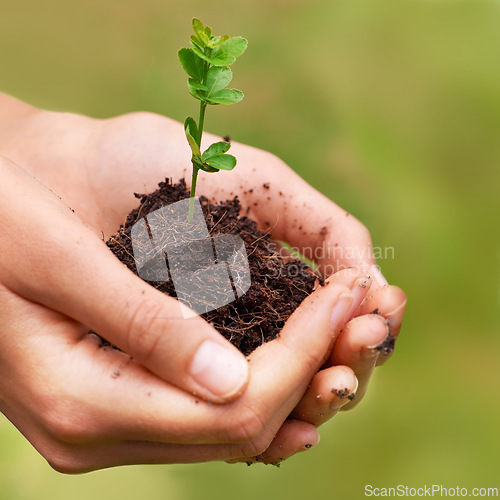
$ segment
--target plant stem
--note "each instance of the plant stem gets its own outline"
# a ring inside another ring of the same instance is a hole
[[[196,191],[196,187],[197,179],[199,169],[193,162],[193,169],[191,187],[188,220],[190,222],[192,221],[194,206],[194,199]],[[201,142],[203,130],[204,122],[205,112],[207,105],[205,102],[201,101],[200,104],[200,112],[198,128],[198,136],[196,139],[198,145],[201,149]]]
[[[207,108],[207,103],[202,101],[200,103],[200,113],[198,127],[198,137],[197,139],[198,145],[201,149],[201,142],[203,130],[205,114],[206,106]]]
[[[193,164],[193,169],[191,185],[190,200],[188,217],[188,221],[191,222],[193,217],[194,205],[196,187],[198,172],[199,170],[197,166]]]

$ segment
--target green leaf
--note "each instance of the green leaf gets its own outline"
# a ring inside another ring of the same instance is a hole
[[[200,41],[203,47],[208,47],[209,39],[209,38],[204,31],[199,33],[198,38]]]
[[[200,169],[208,173],[214,173],[219,172],[219,169],[215,168],[212,167],[205,163],[201,163],[201,165],[197,165],[199,169]]]
[[[195,89],[189,88],[189,91],[190,93],[194,98],[204,102],[206,102],[205,95],[204,93]]]
[[[230,148],[230,143],[226,142],[218,142],[213,144],[203,152],[202,157],[201,157],[203,161],[207,161],[211,157],[220,155],[226,153]]]
[[[203,163],[202,159],[198,156],[193,155],[191,159],[192,162],[195,167],[209,173],[214,173],[219,171],[218,169],[210,166],[204,162]]]
[[[202,101],[206,101],[207,87],[200,83],[190,78],[188,81],[188,87],[189,91],[193,97]]]
[[[201,152],[199,147],[195,139],[196,136],[198,135],[196,123],[192,117],[188,117],[185,121],[184,126],[186,137],[192,151],[193,156],[197,156],[201,158]]]
[[[231,37],[213,50],[211,56],[212,64],[219,66],[229,66],[244,52],[247,46],[247,40],[241,37]]]
[[[207,92],[208,90],[207,86],[195,80],[190,78],[189,80],[188,78],[188,84],[191,88],[202,91]]]
[[[197,56],[205,60],[214,66],[229,66],[243,53],[247,46],[247,40],[241,37],[233,37],[228,39],[220,45],[214,48],[208,56],[203,52],[202,47],[192,41],[193,49]]]
[[[220,37],[212,36],[210,39],[207,47],[214,48],[220,45],[225,42],[230,38],[229,35],[225,35]]]
[[[222,89],[216,93],[211,95],[209,99],[207,99],[210,104],[222,104],[227,105],[239,102],[243,99],[244,95],[242,92],[236,89]]]
[[[178,53],[178,56],[182,66],[188,75],[196,81],[202,83],[205,72],[205,65],[206,63],[195,54],[192,49],[186,48],[181,48]]]
[[[192,117],[187,117],[184,123],[184,128],[194,137],[198,136],[198,129],[197,125],[195,121]]]
[[[213,66],[208,70],[206,78],[207,98],[210,99],[211,94],[215,94],[226,87],[232,79],[232,72],[229,68],[224,66],[220,67]]]
[[[190,41],[193,47],[194,48],[198,48],[203,54],[203,45],[201,41],[194,35],[191,35],[190,37]]]
[[[218,169],[227,170],[231,170],[235,167],[236,163],[236,159],[234,156],[227,154],[216,155],[211,157],[203,162],[214,168]]]
[[[211,36],[211,28],[207,27],[204,27],[203,23],[198,19],[194,18],[192,23],[193,25],[193,29],[195,33],[195,37],[197,41],[201,48],[207,47]]]
[[[196,44],[191,38],[192,49],[195,54],[202,59],[208,62],[210,62],[210,60],[205,54],[202,47],[198,44]]]
[[[194,31],[196,35],[199,35],[199,33],[204,32],[204,28],[205,30],[203,23],[197,18],[193,18],[192,22],[192,26]]]

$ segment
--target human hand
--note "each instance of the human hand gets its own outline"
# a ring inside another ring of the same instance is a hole
[[[8,155],[22,161],[36,176],[62,196],[89,225],[107,236],[115,232],[125,215],[137,203],[130,193],[151,191],[165,175],[182,177],[189,160],[181,125],[170,120],[150,114],[133,114],[102,122],[72,115],[64,115],[26,110],[27,119],[19,122],[19,129],[12,127],[5,131],[3,145]],[[200,180],[200,192],[220,197],[238,193],[264,227],[268,221],[276,238],[287,239],[293,246],[297,240],[306,245],[308,239],[292,230],[299,227],[286,215],[294,213],[294,207],[280,196],[274,186],[263,192],[263,183],[273,184],[278,179],[288,200],[297,200],[296,193],[312,194],[317,208],[326,200],[315,192],[272,155],[236,143],[233,147],[239,159],[239,167],[223,181],[207,175]],[[334,414],[344,400],[331,392],[332,387],[353,390],[357,383],[351,371],[334,367],[320,372],[312,382],[311,388],[295,411],[294,416],[317,425]],[[361,316],[359,320],[351,322],[338,344],[343,349],[334,349],[358,372],[361,384],[358,392],[362,394],[377,355],[368,361],[360,357],[364,347],[377,344],[387,334],[386,327],[380,319],[373,321],[374,316]],[[395,313],[391,314],[391,305],[403,296],[398,290],[389,287],[366,302],[364,311],[350,311],[354,315],[377,308],[394,322],[393,333],[397,332],[403,306]],[[360,248],[371,247],[368,235],[359,223],[352,218],[347,226],[341,222],[334,230],[342,244],[354,243]],[[292,433],[288,424],[278,435],[273,443],[287,442],[289,451],[294,447],[289,445],[302,434],[295,429]],[[288,454],[282,445],[270,447],[263,458],[268,462]],[[330,202],[324,208],[336,221],[329,217],[328,223],[338,222],[345,213]],[[42,146],[64,132],[64,139],[48,151]],[[348,262],[367,270],[373,261],[367,258],[362,262]],[[28,143],[11,139],[20,131],[29,138]],[[255,201],[262,198],[262,193],[269,196],[268,205],[254,205]],[[316,210],[311,206],[298,212],[305,218]],[[281,219],[275,223],[268,220],[268,213],[280,214]],[[355,291],[358,300],[366,292],[366,288]],[[77,167],[68,172],[69,164]],[[332,353],[331,361],[339,363]],[[280,456],[272,451],[279,448]]]

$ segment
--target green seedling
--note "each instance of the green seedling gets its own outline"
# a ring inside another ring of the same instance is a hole
[[[201,145],[206,109],[208,105],[231,104],[238,102],[243,98],[243,94],[240,90],[226,88],[232,79],[232,72],[229,67],[245,50],[247,46],[247,40],[241,37],[214,36],[210,27],[206,26],[198,19],[194,18],[192,23],[195,35],[190,38],[191,48],[181,48],[178,53],[179,59],[188,76],[188,90],[193,97],[200,101],[199,120],[197,124],[193,117],[186,118],[184,125],[186,135],[192,154],[191,162],[193,167],[191,187],[191,198],[189,210],[189,221],[192,218],[197,179],[199,170],[212,173],[222,170],[232,170],[236,164],[236,158],[226,152],[231,148],[229,142],[217,142],[211,145],[202,153]]]

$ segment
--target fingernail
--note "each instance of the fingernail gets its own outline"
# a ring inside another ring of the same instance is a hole
[[[389,321],[390,326],[394,329],[401,326],[401,324],[404,312],[406,306],[407,300],[405,299],[401,304],[392,311],[390,312],[385,314],[385,316]]]
[[[366,295],[372,282],[371,278],[368,276],[363,277],[355,280],[351,288],[353,295],[353,300],[351,305],[346,315],[346,319],[351,319],[356,311],[359,307],[363,299]]]
[[[331,323],[333,328],[336,329],[341,326],[346,317],[353,300],[355,296],[350,292],[342,292],[338,297],[336,303],[332,309],[331,316]]]
[[[191,375],[196,382],[205,388],[216,397],[227,398],[235,394],[240,390],[247,380],[248,376],[248,363],[244,356],[216,342],[207,339],[198,349],[193,359],[191,366]]]
[[[332,389],[332,393],[333,393],[337,396],[329,405],[329,410],[337,410],[349,402],[352,398],[350,397],[351,393],[350,393],[349,389],[346,388],[342,389]]]
[[[318,432],[316,432],[316,437],[315,435],[314,439],[311,439],[302,447],[296,450],[298,452],[305,451],[310,449],[313,448],[319,444],[320,440],[320,436]]]
[[[356,398],[356,393],[359,386],[359,382],[356,376],[355,379],[355,386],[351,391],[347,386],[343,389],[332,389],[331,392],[337,396],[329,405],[330,410],[337,410],[351,401]]]
[[[370,267],[370,274],[373,279],[381,286],[386,286],[389,284],[385,277],[383,275],[379,267],[379,266],[375,265],[375,264]]]
[[[389,326],[387,322],[383,317],[376,315],[372,315],[374,321],[380,321],[384,324],[385,328],[380,328],[377,335],[374,336],[374,343],[368,346],[364,346],[361,350],[361,354],[364,359],[370,359],[375,357],[379,355],[381,351],[380,347],[386,340],[390,334],[390,330]]]
[[[356,382],[356,386],[355,387],[351,393],[351,394],[353,397],[348,396],[348,399],[352,400],[353,399],[354,399],[357,391],[359,387],[359,381],[357,377],[355,377]]]
[[[355,280],[351,288],[351,290],[353,290],[369,288],[372,282],[372,279],[368,276],[364,276],[366,277],[357,278],[359,279]]]

